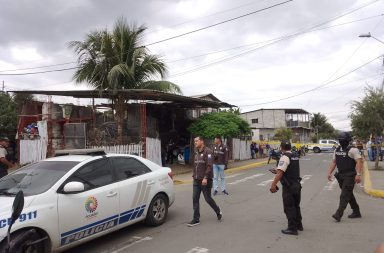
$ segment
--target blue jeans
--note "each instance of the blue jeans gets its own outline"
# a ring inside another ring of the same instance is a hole
[[[373,155],[373,151],[372,148],[368,148],[368,156],[370,161],[373,161],[374,159]]]
[[[225,189],[225,175],[224,171],[225,165],[223,165],[213,164],[213,172],[214,176],[213,181],[213,189],[217,191],[218,189],[218,179],[220,176],[221,180],[221,190],[224,191]]]

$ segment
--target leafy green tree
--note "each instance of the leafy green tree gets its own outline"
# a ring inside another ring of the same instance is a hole
[[[374,87],[366,86],[365,97],[360,101],[353,101],[352,106],[352,111],[349,116],[351,120],[351,125],[354,135],[367,140],[371,135],[375,136],[379,136],[383,135],[384,123],[384,92]],[[379,156],[376,156],[375,168],[378,169],[378,162]]]
[[[198,120],[191,124],[191,125],[188,129],[193,135],[198,136],[202,136],[206,138],[213,138],[216,136],[222,136],[226,138],[233,137],[248,135],[250,134],[250,127],[248,122],[244,120],[239,116],[232,112],[224,111],[208,113],[202,115]]]
[[[17,113],[15,104],[10,95],[6,93],[0,92],[0,105],[1,103],[0,110],[0,135],[3,136],[11,137],[15,136],[17,129]]]
[[[143,45],[143,34],[147,27],[142,26],[128,25],[124,18],[120,18],[116,22],[112,31],[105,30],[97,30],[89,33],[84,41],[73,41],[69,43],[69,47],[73,48],[78,57],[78,68],[73,77],[77,84],[85,82],[90,86],[97,90],[112,90],[114,94],[113,101],[116,107],[116,113],[115,117],[118,128],[118,140],[121,144],[123,135],[123,122],[125,114],[125,99],[123,95],[117,91],[124,89],[149,89],[178,94],[182,93],[180,87],[173,83],[163,80],[167,72],[166,66],[159,56],[149,54],[148,50]],[[160,77],[162,80],[155,80]]]
[[[291,129],[287,128],[280,128],[275,130],[275,134],[273,138],[275,140],[280,140],[278,141],[287,140],[291,140],[292,138],[293,133]]]
[[[335,138],[337,134],[335,129],[328,121],[327,117],[324,115],[320,113],[314,113],[310,123],[312,129],[314,130],[315,134],[313,141],[316,142],[320,139],[330,139]]]

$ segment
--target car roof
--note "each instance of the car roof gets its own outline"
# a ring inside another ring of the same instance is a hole
[[[107,154],[102,156],[100,155],[95,156],[93,155],[66,155],[48,158],[43,161],[69,161],[82,162],[89,159],[94,158],[100,158],[104,156],[109,157],[119,156],[130,157],[134,157],[140,159],[138,160],[142,160],[142,158],[137,156],[124,154]]]
[[[66,156],[61,156],[49,158],[48,158],[43,161],[72,161],[81,162],[89,159],[94,157],[96,156],[82,155],[64,155]]]

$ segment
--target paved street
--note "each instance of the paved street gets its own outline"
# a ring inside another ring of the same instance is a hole
[[[160,252],[178,253],[219,252],[271,252],[275,253],[284,252],[295,252],[299,253],[318,252],[330,253],[337,252],[372,252],[379,243],[384,241],[382,236],[384,215],[383,209],[384,199],[374,198],[364,193],[360,185],[355,188],[356,197],[361,209],[363,218],[351,220],[346,217],[351,211],[348,207],[341,223],[334,222],[331,216],[336,209],[340,191],[336,182],[328,183],[326,177],[327,168],[331,157],[330,153],[308,154],[301,159],[301,174],[303,178],[302,203],[302,208],[304,231],[295,236],[281,234],[280,230],[287,227],[286,219],[282,209],[282,200],[280,191],[276,194],[270,194],[269,187],[273,176],[268,170],[272,165],[265,166],[237,172],[227,177],[227,186],[230,196],[219,195],[214,198],[223,211],[223,219],[220,223],[213,212],[201,196],[201,224],[192,228],[185,226],[192,217],[192,188],[190,184],[176,185],[176,201],[169,211],[168,221],[162,226],[153,228],[138,224],[111,234],[68,251],[66,253],[82,252],[87,253],[106,253],[133,252],[137,253]]]

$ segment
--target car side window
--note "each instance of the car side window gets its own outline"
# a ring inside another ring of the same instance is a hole
[[[108,159],[104,158],[96,161],[91,162],[85,165],[79,169],[70,177],[69,181],[76,181],[84,183],[85,187],[85,190],[88,190],[107,185],[113,182],[113,176],[110,165]]]
[[[329,141],[330,144],[336,144],[336,142],[334,141]]]
[[[110,157],[111,160],[115,169],[118,182],[119,181],[124,180],[130,178],[141,175],[152,171],[146,166],[135,158],[125,157]]]
[[[327,142],[323,140],[322,142],[321,140],[321,144],[326,144]]]

